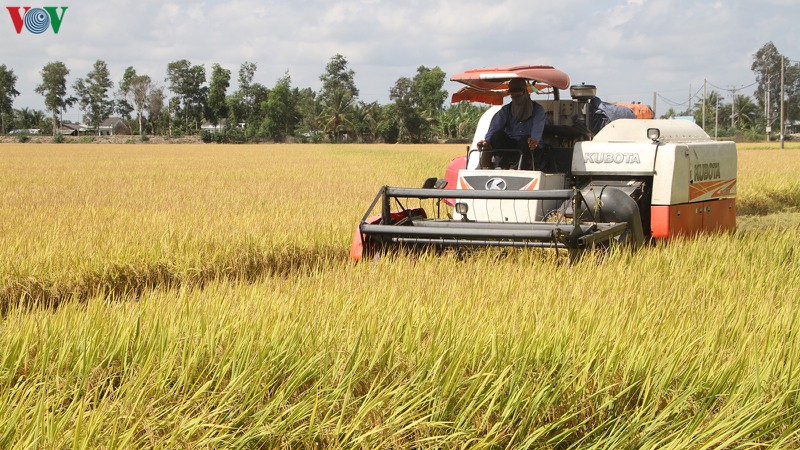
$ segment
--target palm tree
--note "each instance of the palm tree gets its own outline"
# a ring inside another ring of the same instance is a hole
[[[706,96],[704,102],[702,99],[694,105],[694,115],[695,123],[700,124],[707,131],[714,128],[717,119],[716,114],[717,109],[723,102],[722,96],[717,91],[711,91]],[[703,109],[705,105],[705,123],[703,123]]]
[[[475,105],[468,102],[462,102],[456,105],[453,105],[439,113],[437,128],[441,137],[452,138],[471,138],[477,126],[479,119],[488,108]]]
[[[354,109],[354,117],[359,137],[365,136],[368,140],[373,141],[378,139],[380,123],[382,116],[382,107],[376,102],[372,102],[368,104],[360,101]]]
[[[34,110],[26,107],[14,110],[14,120],[16,128],[26,129],[33,128],[39,128],[41,123],[45,120],[45,115],[42,111]]]
[[[321,123],[324,131],[338,141],[341,132],[347,133],[355,130],[354,119],[354,98],[350,91],[344,88],[336,88],[328,100],[322,104]]]
[[[733,104],[733,122],[737,128],[746,128],[752,126],[755,122],[755,120],[759,112],[759,108],[753,101],[751,97],[743,95],[739,95],[735,97]]]

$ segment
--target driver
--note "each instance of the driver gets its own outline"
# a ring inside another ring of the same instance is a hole
[[[533,160],[532,153],[538,147],[542,137],[545,123],[545,111],[543,107],[532,100],[527,89],[527,82],[523,79],[516,78],[509,81],[508,90],[511,102],[502,107],[494,116],[491,121],[485,138],[477,143],[478,150],[505,149],[519,149],[522,153],[522,169],[533,169]],[[492,154],[487,152],[481,154],[480,167],[491,167]]]

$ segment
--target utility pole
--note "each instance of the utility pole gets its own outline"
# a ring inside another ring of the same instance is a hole
[[[658,117],[656,112],[657,110],[656,104],[657,100],[657,92],[654,92],[653,95],[653,110],[654,118],[656,118]]]
[[[702,127],[705,132],[706,120],[706,110],[707,88],[707,79],[704,79],[703,97],[702,108]]]
[[[784,150],[784,99],[785,95],[784,82],[784,58],[785,57],[781,56],[781,88],[780,111],[780,122],[781,120],[780,129],[780,148]]]
[[[718,139],[718,133],[719,113],[719,96],[718,94],[716,99],[715,116],[715,125],[714,138],[716,142]]]
[[[766,106],[765,116],[766,118],[766,136],[767,142],[770,142],[771,125],[770,120],[770,111],[771,107],[770,100],[770,85],[771,77],[767,76],[767,89],[765,94],[766,98],[765,102]]]

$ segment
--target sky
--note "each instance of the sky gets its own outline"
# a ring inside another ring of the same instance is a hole
[[[288,71],[293,87],[319,89],[326,64],[337,53],[346,57],[363,101],[389,103],[389,90],[400,77],[413,77],[418,66],[439,67],[448,75],[444,88],[452,94],[462,86],[448,78],[467,69],[514,64],[551,65],[568,73],[573,84],[595,84],[602,100],[654,104],[658,115],[670,108],[685,109],[691,95],[701,95],[705,79],[708,91],[715,90],[730,98],[730,89],[751,96],[755,90],[755,75],[750,69],[755,52],[770,40],[790,60],[800,61],[800,0],[606,0],[498,0],[491,2],[472,0],[208,0],[204,1],[170,0],[4,0],[0,15],[0,62],[17,75],[15,108],[45,109],[42,96],[33,91],[41,81],[41,69],[50,62],[62,61],[70,71],[67,79],[70,93],[76,79],[85,77],[97,60],[106,61],[116,87],[129,65],[166,87],[166,64],[182,59],[205,67],[209,76],[214,62],[231,71],[230,93],[236,89],[239,68],[244,61],[257,63],[254,81],[271,88]],[[66,7],[58,34],[51,27],[36,35],[23,25],[18,35],[9,6],[39,8],[50,6]],[[63,118],[78,121],[83,113],[75,106]]]

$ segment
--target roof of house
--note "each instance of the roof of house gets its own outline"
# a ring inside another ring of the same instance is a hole
[[[84,131],[88,129],[88,126],[83,124],[75,123],[62,123],[61,125],[61,129],[75,130],[80,131]]]
[[[102,121],[99,126],[102,128],[105,127],[112,127],[120,123],[121,121],[124,125],[124,123],[123,119],[119,117],[109,117]]]

